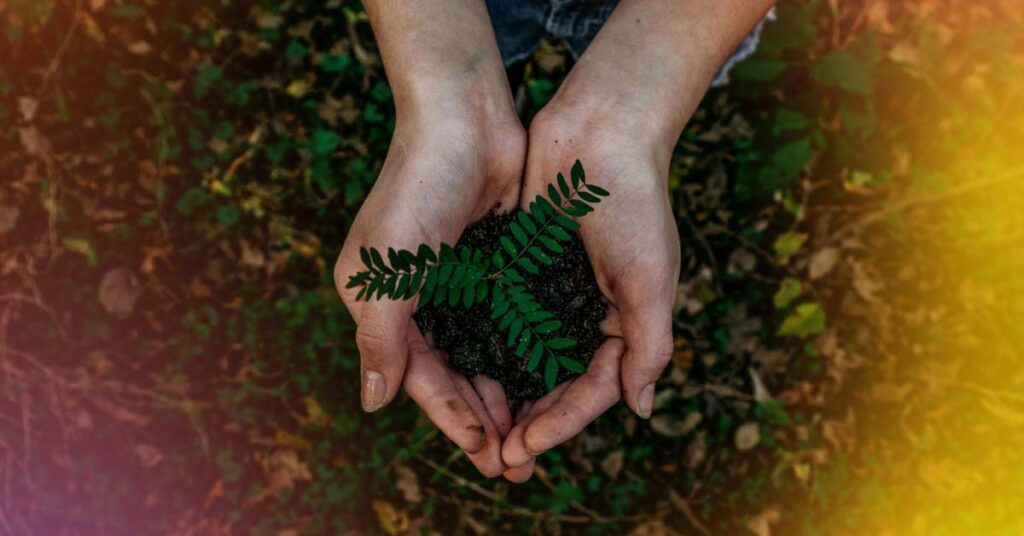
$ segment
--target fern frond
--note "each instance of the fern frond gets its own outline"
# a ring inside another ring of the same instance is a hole
[[[558,173],[555,182],[547,185],[547,197],[539,195],[530,203],[528,211],[518,211],[509,226],[509,235],[498,238],[502,248],[510,257],[507,263],[500,257],[501,262],[495,261],[499,270],[494,277],[503,276],[514,265],[535,276],[540,272],[539,265],[553,265],[553,259],[541,246],[555,256],[565,251],[558,242],[570,241],[570,233],[579,230],[579,223],[566,216],[581,217],[593,211],[593,205],[609,194],[606,190],[586,183],[584,169],[578,159],[571,169],[571,187],[562,174]]]
[[[576,346],[576,341],[570,338],[550,336],[562,327],[561,321],[556,319],[553,313],[543,310],[532,294],[527,291],[525,287],[509,282],[507,278],[498,280],[492,290],[491,301],[491,318],[499,321],[499,330],[506,331],[506,345],[513,350],[518,357],[526,357],[529,352],[527,370],[531,372],[537,369],[541,362],[545,362],[545,381],[549,390],[554,387],[559,367],[563,366],[571,370],[583,368],[577,361],[556,354],[560,350],[564,350]]]
[[[438,253],[425,244],[421,244],[415,255],[409,250],[389,248],[385,257],[375,248],[360,248],[360,258],[367,269],[350,277],[346,289],[361,287],[355,300],[380,299],[384,297],[397,300],[407,300],[420,293],[420,305],[428,303],[440,304],[445,299],[452,307],[460,303],[467,307],[484,300],[491,284],[487,277],[491,261],[483,259],[483,253],[469,248],[462,248],[458,254],[449,244],[442,244]]]

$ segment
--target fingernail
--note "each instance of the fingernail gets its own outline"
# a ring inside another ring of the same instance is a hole
[[[651,383],[642,388],[637,398],[636,405],[636,410],[639,417],[646,419],[650,418],[652,413],[654,400],[654,391],[655,387],[653,383]]]
[[[384,376],[377,371],[368,370],[364,372],[364,387],[362,395],[362,405],[365,412],[373,412],[381,408],[384,404],[386,393],[386,386]]]

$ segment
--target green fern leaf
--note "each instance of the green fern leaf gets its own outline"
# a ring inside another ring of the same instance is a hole
[[[531,274],[535,275],[539,275],[539,268],[531,261],[528,258],[522,257],[517,260],[517,264]]]
[[[559,214],[553,217],[554,221],[559,225],[568,231],[577,231],[580,227],[578,223]]]
[[[564,175],[561,173],[557,173],[557,181],[559,189],[563,197],[569,198],[571,194],[571,190],[566,182]],[[556,202],[555,205],[559,205],[561,204]]]
[[[516,355],[523,358],[528,347],[531,337],[529,331],[524,331],[515,350]]]
[[[577,159],[574,163],[570,171],[572,182],[574,188],[578,188],[579,184],[586,182],[585,171],[579,159]]]
[[[515,310],[509,310],[502,319],[499,324],[499,330],[505,330],[509,328],[514,320],[515,320],[517,315]]]
[[[503,248],[514,258],[518,253],[517,249],[510,239],[506,236],[500,236],[499,240]]]
[[[544,372],[545,383],[548,390],[552,390],[554,387],[557,380],[558,368],[558,361],[552,356],[547,359],[545,366],[545,374]]]
[[[570,348],[574,347],[578,343],[574,339],[568,338],[555,338],[548,342],[548,347],[553,350],[561,350]]]
[[[453,264],[445,264],[440,267],[439,274],[437,282],[438,286],[445,286],[449,280],[455,267]]]
[[[373,263],[377,268],[380,271],[386,274],[394,274],[394,271],[386,265],[379,251],[374,248],[370,248],[370,253]]]
[[[561,206],[561,197],[559,193],[554,184],[548,184],[548,196],[550,199],[552,204],[556,206]]]
[[[542,310],[538,310],[524,315],[524,319],[531,323],[542,322],[554,317],[553,313],[546,311]]]
[[[557,359],[560,365],[570,371],[576,373],[586,373],[586,367],[577,361],[573,359],[566,357],[560,356],[556,356]]]
[[[536,246],[530,246],[528,249],[529,253],[538,261],[546,265],[553,265],[553,260],[542,250]]]
[[[368,272],[364,271],[351,276],[349,281],[345,288],[348,289],[354,288],[363,284],[368,280],[371,274]]]
[[[519,224],[515,222],[511,222],[509,227],[514,237],[520,244],[520,245],[525,246],[529,241],[525,231]]]
[[[533,219],[530,214],[524,211],[518,211],[517,218],[520,224],[528,233],[533,234],[537,233],[537,227]]]
[[[448,287],[443,286],[439,285],[433,296],[432,301],[432,305],[436,307],[444,301],[447,296],[448,291]]]
[[[571,239],[571,236],[564,230],[560,227],[555,226],[551,226],[547,228],[548,233],[555,239],[561,241],[567,241]]]
[[[395,289],[392,297],[396,299],[400,299],[404,298],[409,288],[411,281],[411,276],[407,273],[401,276]]]
[[[544,235],[538,236],[538,241],[553,254],[560,254],[565,251],[563,247],[554,240]]]
[[[462,291],[462,287],[451,287],[448,292],[447,303],[449,307],[455,307],[459,301],[461,297]]]
[[[508,347],[512,348],[523,327],[523,321],[517,318],[512,322],[508,332],[507,345]]]
[[[536,333],[541,334],[546,334],[551,333],[561,328],[562,324],[559,320],[552,320],[550,321],[544,322],[534,327],[533,329]]]
[[[534,346],[527,364],[527,369],[529,372],[533,372],[539,364],[544,354],[545,348],[542,341],[537,341]]]
[[[426,244],[420,244],[417,251],[417,257],[422,260],[430,263],[434,263],[437,261],[437,257],[434,251]]]

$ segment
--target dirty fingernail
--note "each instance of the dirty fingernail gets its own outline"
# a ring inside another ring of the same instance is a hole
[[[384,376],[377,371],[368,370],[364,372],[364,386],[362,396],[362,405],[365,412],[373,412],[381,408],[384,404],[386,393],[386,388]]]
[[[638,415],[642,418],[646,419],[650,418],[653,409],[654,397],[654,384],[652,383],[642,388],[637,398],[636,405]]]

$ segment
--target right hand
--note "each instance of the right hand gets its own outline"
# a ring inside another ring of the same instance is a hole
[[[364,410],[374,412],[392,401],[401,386],[441,431],[468,454],[469,458],[485,476],[496,477],[506,469],[500,457],[501,445],[513,422],[501,384],[483,376],[467,379],[448,368],[436,349],[430,346],[412,318],[416,300],[355,301],[357,289],[344,289],[350,276],[364,269],[359,254],[359,247],[416,249],[422,242],[436,249],[442,241],[453,245],[466,227],[493,210],[511,211],[518,202],[520,182],[526,151],[526,133],[509,106],[506,114],[471,109],[463,99],[448,109],[441,103],[431,109],[399,115],[392,143],[378,178],[352,225],[335,267],[335,281],[340,295],[357,324],[356,339],[361,359],[361,399]]]

